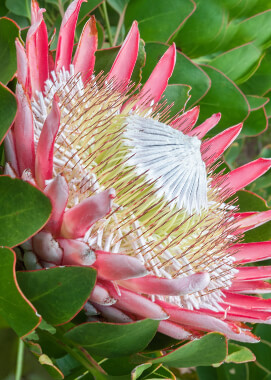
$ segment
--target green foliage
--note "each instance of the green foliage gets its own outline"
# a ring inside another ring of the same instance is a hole
[[[168,365],[172,367],[184,367],[203,366],[207,366],[213,364],[217,362],[222,362],[225,358],[227,353],[226,340],[224,335],[219,333],[210,333],[197,340],[187,343],[179,348],[160,358],[160,357],[153,360],[153,363],[163,363]],[[217,348],[213,351],[213,347]]]
[[[0,206],[1,210],[0,221],[0,243],[1,245],[13,247],[23,242],[33,235],[38,230],[42,228],[49,218],[51,210],[51,205],[49,199],[40,191],[35,187],[17,178],[13,179],[7,176],[0,176]]]
[[[235,84],[231,81],[221,72],[209,66],[202,66],[202,67],[211,80],[211,88],[200,102],[201,108],[200,117],[199,121],[202,121],[209,117],[214,113],[218,112],[222,112],[222,117],[218,127],[214,128],[211,132],[212,136],[225,129],[230,125],[234,125],[240,123],[248,116],[249,108],[248,102],[242,93]]]
[[[0,248],[0,291],[1,295],[0,300],[0,314],[19,336],[21,337],[27,334],[37,327],[40,322],[40,318],[36,313],[35,309],[22,293],[17,284],[15,270],[15,254],[11,249],[5,248]]]
[[[154,336],[158,326],[159,321],[150,320],[146,319],[141,321],[125,324],[97,323],[86,323],[76,327],[66,333],[65,337],[77,344],[82,346],[87,349],[90,354],[99,355],[109,357],[116,357],[133,354],[144,349]]]
[[[14,118],[16,113],[17,107],[16,99],[13,93],[6,87],[0,83],[0,142],[2,141],[8,130],[8,129],[13,121]],[[8,108],[9,112],[6,112]]]
[[[15,38],[18,37],[19,31],[17,25],[11,20],[5,18],[1,18],[0,21],[0,80],[3,84],[7,84],[11,80],[15,73],[17,68],[16,59]]]
[[[176,2],[175,0],[163,1],[150,0],[147,2],[144,0],[138,0],[134,1],[129,1],[126,11],[125,18],[125,25],[128,30],[134,20],[138,21],[141,36],[146,42],[151,41],[157,41],[166,42],[177,32],[184,22],[187,17],[194,11],[194,3],[190,0],[185,0]]]
[[[19,285],[26,296],[48,323],[55,325],[66,323],[78,313],[89,297],[96,280],[96,274],[94,269],[86,267],[60,267],[46,270],[27,272],[18,272],[17,277]]]

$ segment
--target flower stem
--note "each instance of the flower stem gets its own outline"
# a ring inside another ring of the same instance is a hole
[[[58,6],[60,13],[63,19],[63,17],[65,12],[63,7],[62,2],[61,0],[58,0]]]
[[[113,43],[114,47],[117,43],[118,39],[121,29],[121,28],[123,24],[125,14],[127,6],[127,3],[124,7],[124,8],[120,16],[119,21],[118,23],[116,32]]]
[[[113,42],[110,26],[108,15],[106,4],[106,2],[105,0],[102,4],[104,15],[106,26],[107,31],[108,35],[109,43],[111,48],[113,46]]]
[[[24,348],[24,344],[23,340],[19,338],[18,349],[17,356],[16,371],[15,376],[15,380],[20,380],[22,375],[23,366]]]
[[[60,325],[57,332],[56,331],[56,336],[62,344],[67,353],[68,353],[75,359],[80,363],[82,364],[84,368],[88,370],[97,380],[102,380],[106,379],[106,373],[103,369],[88,353],[88,352],[81,347],[76,347],[78,346],[73,345],[73,347],[70,347],[70,342],[63,335],[64,332]]]

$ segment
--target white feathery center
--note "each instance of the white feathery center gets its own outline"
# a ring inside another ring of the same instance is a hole
[[[160,195],[165,197],[172,205],[176,204],[179,209],[185,208],[189,214],[195,213],[200,214],[203,209],[207,209],[208,202],[207,197],[207,177],[205,164],[202,159],[200,150],[201,142],[197,137],[192,137],[188,136],[166,124],[161,123],[154,119],[141,117],[137,116],[130,116],[126,119],[127,125],[124,135],[126,139],[125,144],[129,146],[132,156],[128,159],[128,164],[134,165],[138,174],[146,173],[147,178],[152,181],[155,180],[155,185],[159,190]]]

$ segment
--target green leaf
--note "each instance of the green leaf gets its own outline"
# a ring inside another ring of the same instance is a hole
[[[242,16],[240,15],[248,14],[251,9],[257,4],[258,0],[241,0],[237,2],[234,0],[220,0],[226,8],[228,8],[229,11],[231,16],[232,17],[236,18]]]
[[[156,41],[167,42],[174,33],[178,30],[185,20],[194,10],[194,5],[192,1],[188,0],[177,1],[173,0],[163,1],[165,0],[134,0],[129,2],[126,10],[125,19],[125,26],[128,30],[131,26],[133,21],[137,19],[141,37],[145,41]]]
[[[64,379],[64,376],[62,372],[56,367],[48,356],[44,354],[43,354],[39,356],[39,361],[42,365],[53,378],[58,380],[63,379]]]
[[[234,36],[234,38],[231,43],[231,46],[238,46],[244,43],[253,41],[256,46],[262,46],[265,42],[270,41],[271,37],[271,10],[269,10],[244,20],[239,23],[238,27],[237,32]]]
[[[169,105],[173,104],[173,105],[170,110],[170,115],[173,116],[185,108],[185,106],[189,99],[189,92],[191,91],[191,87],[187,85],[183,85],[178,84],[174,85],[168,85],[166,89],[163,94],[164,98],[162,98],[162,102],[165,98],[167,101],[168,106]]]
[[[217,373],[216,368],[210,367],[204,367],[198,366],[196,369],[199,380],[217,380]],[[223,377],[222,379],[224,380]]]
[[[0,2],[0,17],[1,17],[5,16],[8,12],[8,10],[4,3],[5,2]]]
[[[271,188],[271,173],[267,173],[269,174],[266,174],[255,181],[254,182],[252,186],[251,184],[251,190],[255,191],[260,190],[267,188]]]
[[[70,355],[68,354],[58,359],[56,359],[56,363],[58,367],[63,373],[66,379],[67,374],[68,375],[70,375],[75,371],[77,372],[80,368],[80,373],[85,372],[84,369],[80,363]]]
[[[8,12],[6,16],[8,18],[14,21],[20,27],[21,31],[21,36],[25,42],[24,34],[25,35],[27,34],[27,30],[22,28],[28,28],[26,27],[30,26],[30,22],[28,18],[19,16],[14,14],[15,13],[9,12]]]
[[[27,272],[18,272],[17,277],[19,283],[24,293],[37,309],[38,311],[48,323],[55,325],[62,324],[72,319],[81,309],[89,297],[96,280],[96,273],[94,269],[87,267],[74,267],[60,267]]]
[[[169,84],[180,84],[187,85],[193,87],[190,93],[191,97],[189,104],[191,106],[197,102],[201,98],[205,95],[208,90],[210,86],[210,80],[209,78],[200,67],[195,64],[187,57],[183,53],[177,52],[175,68],[171,77],[169,80]],[[146,43],[145,49],[146,51],[146,63],[143,69],[142,76],[142,83],[146,82],[152,71],[159,60],[168,48],[166,45],[158,43]]]
[[[145,370],[152,366],[152,364],[150,363],[144,363],[146,364],[142,364],[134,368],[131,374],[131,380],[136,380],[142,375]]]
[[[267,114],[267,117],[270,118],[271,116],[271,103],[269,100],[268,102],[265,106],[265,110]],[[271,91],[269,91],[264,95],[270,99],[271,97]]]
[[[17,283],[15,273],[15,266],[16,258],[15,254],[11,249],[5,248],[0,248],[0,295],[1,293],[0,302],[0,314],[20,337],[24,336],[36,328],[40,322],[40,319],[36,313],[35,309],[22,293]]]
[[[219,1],[215,0],[202,1],[196,0],[197,6],[195,11],[187,21],[174,39],[174,41],[181,50],[190,57],[193,58],[209,54],[216,50],[220,42],[221,42],[226,31],[227,23],[227,14],[221,5]],[[175,12],[174,6],[173,8]]]
[[[60,341],[56,338],[56,336],[49,332],[44,330],[41,330],[39,325],[39,327],[36,331],[36,332],[38,336],[38,341],[39,343],[42,348],[42,352],[49,356],[50,357],[52,357],[56,359],[64,356],[66,353],[63,346]]]
[[[103,2],[103,0],[88,0],[87,2],[83,2],[80,9],[78,17],[78,21],[77,25],[81,24],[81,23],[85,24],[88,20],[88,17],[91,13],[97,6]],[[79,37],[78,35],[77,37]]]
[[[271,49],[267,49],[269,50],[266,50],[265,55],[261,62],[261,63],[256,71],[253,76],[240,86],[241,90],[245,93],[248,94],[261,95],[259,96],[265,95],[266,92],[270,90],[271,86],[271,74],[270,70],[271,64]]]
[[[13,121],[16,114],[17,106],[16,99],[14,95],[8,88],[4,86],[0,83],[0,144]],[[8,108],[9,112],[6,112]]]
[[[252,95],[247,95],[246,97],[249,103],[251,110],[256,110],[263,107],[264,106],[268,103],[269,103],[269,97],[263,97]]]
[[[240,153],[244,145],[244,139],[237,139],[239,140],[235,140],[226,151],[224,154],[224,158],[227,164],[231,166],[232,169],[234,169],[236,164],[236,160]]]
[[[101,24],[101,23],[96,20],[96,24],[98,35],[98,49],[101,49],[103,45],[105,38],[104,30]]]
[[[15,73],[17,68],[17,64],[15,42],[15,38],[18,37],[18,33],[19,31],[17,26],[12,20],[5,18],[1,18],[0,21],[0,81],[5,84],[6,84],[11,80]]]
[[[171,348],[175,345],[179,344],[179,341],[173,338],[158,332],[157,332],[154,337],[153,339],[148,346],[144,351],[145,352],[162,351],[162,350],[166,351],[167,349]]]
[[[249,108],[248,102],[243,94],[235,84],[221,72],[209,66],[202,65],[202,67],[211,79],[212,84],[210,89],[208,92],[200,102],[201,110],[199,119],[199,123],[203,121],[215,113],[220,112],[222,113],[222,117],[218,127],[214,128],[209,135],[215,135],[219,132],[227,128],[243,121],[248,116]]]
[[[155,371],[154,371],[152,376],[148,377],[143,377],[143,379],[141,380],[148,379],[152,380],[162,378],[160,379],[172,380],[176,380],[176,378],[173,372],[172,372],[167,368],[163,366],[161,366]]]
[[[246,347],[237,345],[238,344],[229,343],[228,346],[228,354],[225,360],[226,363],[243,363],[251,361],[255,361],[256,359],[255,355]]]
[[[255,355],[257,360],[254,365],[252,362],[250,365],[251,370],[259,372],[258,369],[258,364],[259,362],[259,367],[265,371],[265,376],[267,372],[271,372],[271,364],[270,360],[271,350],[271,345],[270,341],[271,337],[271,327],[268,325],[259,325],[261,324],[257,325],[254,331],[255,334],[261,337],[261,342],[255,345],[250,345],[250,349],[252,350]],[[260,375],[253,377],[251,375],[251,379],[262,379],[265,377],[263,376],[258,376]]]
[[[268,209],[265,200],[256,194],[253,193],[249,191],[244,190],[240,190],[235,194],[235,198],[237,195],[238,199],[238,203],[240,210],[240,212],[246,212],[263,211],[267,211]]]
[[[180,368],[184,367],[205,366],[212,365],[210,364],[221,362],[225,359],[227,353],[226,340],[225,335],[218,333],[210,333],[197,340],[193,341],[185,344],[179,348],[173,351],[168,354],[158,358],[152,360],[152,363],[161,363],[165,364],[169,366],[175,366]]]
[[[249,380],[262,379],[262,377],[258,377],[250,376],[249,370],[248,368],[252,363],[244,364],[237,364],[231,363],[229,364],[223,364],[217,368],[207,367],[197,367],[197,373],[199,380],[239,380],[244,379]]]
[[[118,13],[121,14],[123,11],[125,7],[129,2],[129,0],[107,0],[107,1],[112,8]]]
[[[23,16],[29,18],[30,21],[31,19],[31,0],[6,0],[6,7],[13,13],[19,16]]]
[[[258,242],[271,240],[271,221],[264,224],[245,233],[245,235],[244,242],[248,243],[257,241]]]
[[[131,81],[136,84],[138,84],[140,81],[141,83],[142,73],[142,69],[145,64],[146,59],[145,44],[143,40],[141,39],[140,38],[138,54],[135,66],[131,77]]]
[[[129,374],[131,379],[131,373],[135,367],[135,363],[133,361],[133,357],[129,356],[121,356],[123,357],[118,357],[110,358],[105,361],[102,363],[102,367],[105,371],[107,373],[112,376],[125,375]]]
[[[253,111],[251,111],[248,117],[244,122],[243,127],[240,134],[240,138],[242,135],[249,136],[255,136],[263,132],[267,129],[268,123],[268,121],[266,113],[264,108],[260,108],[260,109]]]
[[[51,206],[49,199],[40,191],[35,187],[19,179],[13,179],[7,176],[0,176],[0,207],[1,211],[0,218],[0,245],[10,246],[12,247],[18,245],[26,240],[44,226],[50,216]]]
[[[84,347],[92,354],[96,354],[105,357],[113,357],[129,355],[143,350],[151,340],[156,332],[159,322],[153,320],[145,319],[145,320],[124,324],[102,323],[95,323],[91,322],[80,325],[72,329],[65,334],[65,337],[69,339],[73,342]]]
[[[235,81],[242,77],[259,59],[261,56],[261,50],[255,46],[251,43],[248,43],[221,54],[209,62],[209,65],[214,67],[220,70],[232,80]]]

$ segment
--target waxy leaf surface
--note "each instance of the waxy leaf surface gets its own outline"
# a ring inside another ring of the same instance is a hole
[[[62,324],[72,319],[74,315],[79,312],[90,295],[96,279],[96,271],[88,267],[54,267],[56,268],[44,269],[35,271],[23,272],[19,272],[17,276],[20,286],[24,293],[37,309],[38,311],[47,322],[54,325]]]
[[[16,281],[15,268],[16,256],[13,250],[6,248],[0,248],[0,295],[1,293],[0,302],[0,314],[14,331],[21,337],[26,335],[38,326],[40,322],[40,317],[36,313],[35,309],[22,293]]]
[[[1,211],[0,218],[0,245],[12,247],[18,245],[26,240],[30,237],[44,225],[50,216],[51,206],[49,199],[40,191],[35,187],[26,182],[16,178],[14,179],[7,176],[0,176],[0,207]]]
[[[139,28],[141,37],[146,41],[158,41],[165,42],[175,33],[185,20],[194,10],[194,3],[190,0],[184,0],[176,2],[175,0],[164,1],[164,0],[134,0],[129,2],[126,10],[125,21],[125,26],[128,30],[134,20],[138,21]]]
[[[13,121],[15,117],[17,108],[17,104],[15,96],[9,89],[0,83],[0,142],[2,141]]]
[[[101,355],[107,357],[114,357],[132,354],[143,350],[155,335],[159,322],[152,320],[146,319],[144,320],[126,324],[98,323],[93,322],[82,324],[72,329],[65,334],[65,337],[87,349],[92,354]]]
[[[168,354],[158,358],[151,361],[154,363],[162,363],[170,366],[179,367],[209,366],[210,365],[224,360],[227,354],[226,339],[224,335],[219,333],[210,333],[197,340],[193,341],[186,344]]]
[[[11,80],[15,73],[17,68],[15,41],[15,39],[18,35],[19,31],[17,26],[14,22],[10,20],[5,18],[1,18],[0,21],[0,82],[7,84]]]

